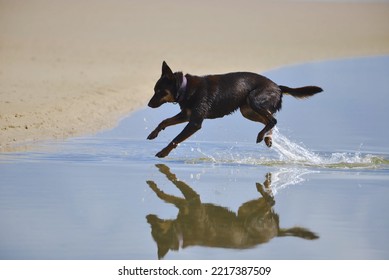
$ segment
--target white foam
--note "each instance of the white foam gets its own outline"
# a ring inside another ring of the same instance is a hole
[[[345,152],[323,153],[315,153],[304,147],[293,142],[279,132],[278,128],[273,128],[273,149],[278,153],[280,161],[293,164],[300,164],[306,166],[335,167],[345,168],[360,167],[372,167],[376,166],[377,161],[386,162],[384,159],[370,154],[362,154],[360,150],[358,151],[349,153]]]

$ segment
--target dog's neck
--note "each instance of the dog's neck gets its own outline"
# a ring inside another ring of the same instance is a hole
[[[176,98],[176,102],[180,102],[184,99],[185,91],[186,93],[187,82],[187,78],[182,73],[182,81],[180,86],[177,92]]]

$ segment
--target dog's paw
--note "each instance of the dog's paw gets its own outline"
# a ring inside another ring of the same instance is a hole
[[[272,137],[268,136],[267,135],[264,139],[266,146],[270,148],[272,145]]]
[[[157,130],[152,131],[148,136],[147,139],[150,140],[155,139],[158,135],[159,131]]]
[[[155,156],[159,158],[163,158],[167,156],[166,154],[165,154],[161,151],[162,152],[158,152]]]
[[[155,155],[155,156],[159,158],[163,158],[167,156],[168,155],[170,151],[168,151],[165,149],[162,150]]]

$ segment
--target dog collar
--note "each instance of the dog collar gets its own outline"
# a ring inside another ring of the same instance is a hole
[[[187,83],[187,79],[184,74],[183,77],[183,79],[180,87],[177,92],[177,102],[179,102],[183,100],[185,91],[186,91]]]

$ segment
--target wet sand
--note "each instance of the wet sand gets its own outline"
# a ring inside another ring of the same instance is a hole
[[[344,57],[352,57],[385,54],[389,54],[389,4],[353,3],[266,2],[252,1],[197,1],[193,2],[165,1],[84,0],[58,1],[40,0],[22,1],[0,0],[0,151],[14,150],[14,145],[44,139],[62,139],[78,135],[90,134],[115,125],[120,118],[145,105],[151,95],[154,83],[160,74],[161,60],[166,60],[174,70],[181,70],[195,74],[202,74],[243,70],[260,72],[290,64]]]

